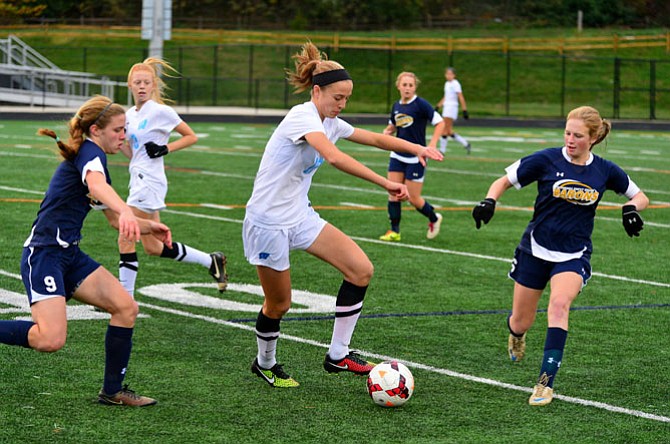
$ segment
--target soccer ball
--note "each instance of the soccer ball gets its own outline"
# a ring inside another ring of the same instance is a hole
[[[402,405],[408,401],[412,395],[414,390],[414,379],[412,374],[408,368],[402,363],[393,360],[383,362],[375,366],[370,372],[367,381],[368,392],[374,402],[379,405],[385,407],[397,407]]]

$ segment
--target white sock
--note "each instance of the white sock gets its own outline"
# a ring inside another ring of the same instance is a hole
[[[263,333],[256,331],[257,343],[258,348],[257,359],[259,366],[265,369],[271,369],[276,363],[276,349],[279,336],[279,332],[275,332]]]
[[[468,141],[464,138],[458,134],[454,133],[452,137],[457,141],[463,145],[465,147],[467,147],[468,143]]]
[[[181,246],[179,254],[174,260],[190,263],[196,263],[208,268],[209,268],[212,262],[211,256],[207,253],[206,253],[182,243],[176,243],[173,245]]]
[[[448,138],[445,136],[441,136],[439,142],[439,150],[443,153],[447,152],[446,151],[447,146],[448,142]]]
[[[336,306],[336,313],[341,312],[348,312],[355,311],[355,314],[344,317],[336,317],[335,320],[331,342],[328,353],[331,359],[335,361],[342,359],[349,353],[349,346],[355,327],[360,316],[360,310],[363,304],[363,300],[354,306]]]
[[[127,292],[134,298],[134,292],[137,274],[139,265],[136,253],[120,254],[119,269],[119,281]]]

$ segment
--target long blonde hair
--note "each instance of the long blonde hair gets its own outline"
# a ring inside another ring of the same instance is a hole
[[[295,71],[286,70],[288,83],[295,87],[294,93],[299,93],[312,88],[313,84],[312,79],[314,75],[329,71],[345,68],[338,62],[329,60],[326,54],[321,52],[313,43],[309,41],[302,46],[301,51],[291,56],[295,61]]]
[[[590,106],[582,106],[572,110],[569,112],[566,120],[574,119],[578,119],[583,121],[585,125],[589,130],[589,137],[596,137],[596,141],[591,146],[591,148],[604,140],[611,130],[611,122],[601,117],[597,109]]]
[[[81,145],[90,134],[90,128],[94,125],[103,129],[109,125],[113,117],[121,114],[125,114],[125,109],[120,105],[115,103],[106,96],[96,95],[84,103],[78,110],[68,123],[69,138],[67,143],[62,142],[54,131],[46,128],[40,128],[37,132],[38,135],[43,135],[53,138],[57,144],[61,155],[65,160],[72,161],[77,155]]]
[[[142,62],[134,64],[130,69],[128,75],[127,84],[130,89],[131,85],[132,75],[138,71],[146,71],[150,73],[156,86],[152,91],[150,98],[156,102],[163,104],[167,102],[173,103],[166,95],[167,86],[160,76],[162,74],[168,77],[176,77],[178,73],[168,62],[156,57],[149,57]]]

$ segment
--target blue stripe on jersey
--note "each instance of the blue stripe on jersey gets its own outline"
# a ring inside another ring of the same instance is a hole
[[[619,194],[624,194],[629,186],[629,177],[619,166],[594,154],[592,163],[585,165],[573,164],[564,156],[562,148],[551,148],[539,151],[521,159],[518,163],[508,168],[508,172],[516,175],[519,185],[524,186],[537,181],[538,194],[535,203],[533,216],[524,233],[519,248],[531,254],[530,232],[539,244],[549,250],[559,252],[572,253],[584,250],[584,255],[589,258],[592,250],[591,235],[593,230],[596,208],[606,190],[610,189]]]
[[[77,155],[73,161],[63,161],[57,168],[51,180],[34,222],[32,234],[26,246],[38,246],[63,245],[59,240],[71,244],[78,242],[81,238],[81,229],[85,218],[91,208],[91,200],[88,187],[82,183],[82,171],[85,166],[98,157],[104,169],[107,183],[112,184],[107,167],[107,160],[104,151],[92,141],[86,140],[81,146]]]

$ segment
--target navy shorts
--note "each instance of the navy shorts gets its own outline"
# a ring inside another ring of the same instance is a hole
[[[536,257],[517,248],[515,252],[511,270],[508,275],[512,279],[519,284],[532,289],[543,290],[554,275],[564,272],[574,272],[578,274],[582,277],[583,283],[582,287],[586,285],[588,280],[591,276],[591,268],[589,258],[583,257],[563,262],[551,262]]]
[[[23,249],[21,264],[21,272],[24,285],[31,305],[39,301],[55,297],[64,297],[69,300],[80,284],[93,272],[101,266],[75,245],[67,248],[63,248],[59,246],[47,247],[27,247]]]
[[[402,172],[407,180],[422,182],[425,174],[425,167],[420,163],[406,163],[398,160],[398,159],[391,157],[390,160],[388,170],[390,172]]]

